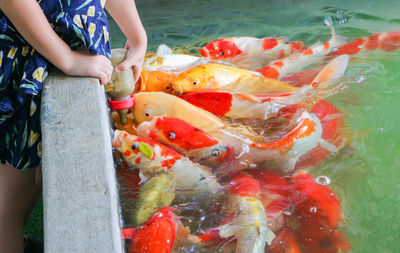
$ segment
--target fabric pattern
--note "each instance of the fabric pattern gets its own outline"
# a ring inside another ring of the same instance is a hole
[[[41,141],[40,118],[41,94],[43,82],[47,75],[51,64],[25,41],[0,9],[0,163],[9,164],[19,169],[31,168],[40,165],[41,151]],[[100,54],[110,58],[110,48],[107,17],[103,10],[106,0],[57,0],[40,0],[39,3],[50,24],[56,32],[73,50],[85,45],[92,54]]]

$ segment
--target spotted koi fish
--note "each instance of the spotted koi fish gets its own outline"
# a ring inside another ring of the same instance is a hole
[[[302,50],[297,53],[292,54],[284,58],[275,60],[271,62],[263,68],[256,70],[264,76],[269,78],[278,79],[278,80],[290,73],[298,72],[304,68],[323,59],[327,55],[332,52],[338,47],[345,43],[335,34],[333,27],[332,20],[327,20],[331,28],[331,36],[330,40],[325,43],[318,42],[314,45],[309,47]]]
[[[225,38],[216,40],[211,42],[200,49],[199,52],[202,56],[215,61],[226,62],[242,68],[253,70],[259,69],[265,66],[272,61],[300,51],[303,47],[303,43],[299,41],[288,42],[286,38],[281,37],[273,38],[236,37],[232,37],[230,38]]]
[[[113,143],[113,147],[120,151],[124,159],[128,165],[133,166],[139,169],[141,174],[141,178],[145,179],[159,173],[170,173],[176,182],[176,189],[184,191],[188,193],[192,192],[196,193],[201,192],[216,192],[220,189],[220,185],[208,168],[192,162],[187,158],[173,150],[163,145],[151,140],[129,134],[123,131],[116,130],[114,134]]]
[[[217,165],[226,158],[233,152],[231,147],[225,145],[202,130],[181,119],[172,117],[153,117],[150,121],[141,123],[137,128],[139,136],[152,139],[171,148],[185,156],[190,158],[192,161],[207,165]]]

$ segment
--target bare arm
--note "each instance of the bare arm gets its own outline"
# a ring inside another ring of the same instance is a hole
[[[144,28],[142,24],[138,13],[136,7],[134,0],[106,0],[106,7],[109,12],[127,38],[126,49],[128,49],[127,59],[123,62],[118,65],[117,68],[120,71],[124,71],[126,68],[134,66],[135,80],[139,77],[143,62],[147,47],[147,36]]]
[[[65,73],[69,75],[86,76],[98,77],[103,85],[110,79],[112,68],[107,58],[103,56],[90,55],[86,53],[82,53],[71,50],[67,44],[56,34],[50,25],[36,0],[0,0],[0,8],[5,14],[28,43],[53,64]]]

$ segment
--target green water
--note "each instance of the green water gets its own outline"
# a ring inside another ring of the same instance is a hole
[[[323,175],[328,176],[333,180],[330,186],[341,199],[346,224],[343,229],[352,246],[352,252],[400,252],[400,50],[393,53],[379,51],[353,56],[346,74],[350,79],[342,92],[327,99],[345,113],[346,127],[352,138],[351,147],[334,159],[324,162],[320,167],[313,169],[313,176]],[[153,0],[137,1],[138,8],[149,39],[149,51],[155,50],[159,44],[164,43],[172,47],[188,48],[195,54],[199,47],[217,38],[236,36],[284,36],[292,40],[302,40],[307,46],[319,40],[327,40],[330,36],[328,27],[323,24],[324,17],[332,16],[337,34],[350,38],[370,35],[375,32],[394,30],[400,30],[400,0],[375,1],[371,0],[347,1],[304,0],[300,1],[290,0],[271,1],[201,0],[194,1],[186,0],[171,1]],[[122,35],[114,23],[110,23],[111,39],[113,48],[123,46],[124,42]]]

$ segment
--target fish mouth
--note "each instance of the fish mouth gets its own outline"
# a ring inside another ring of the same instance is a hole
[[[203,57],[207,57],[208,55],[206,49],[202,48],[199,50],[200,55]]]

